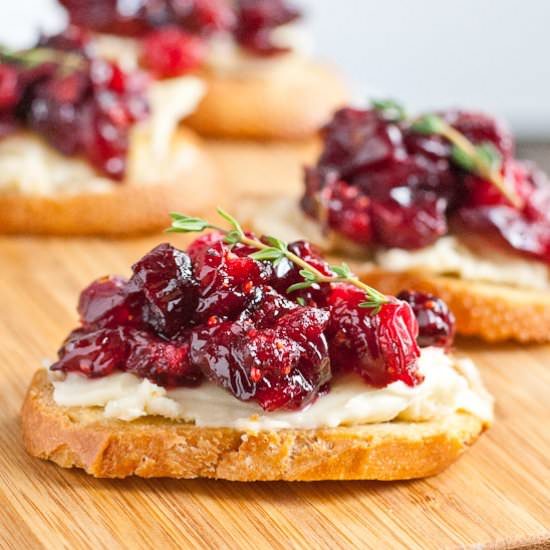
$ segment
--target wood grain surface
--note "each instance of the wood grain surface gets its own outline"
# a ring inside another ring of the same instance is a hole
[[[94,278],[107,273],[127,274],[131,263],[166,236],[129,241],[73,240],[0,238],[0,482],[0,548],[198,548],[447,548],[466,547],[501,548],[550,547],[550,347],[490,347],[474,341],[459,342],[459,350],[471,353],[481,367],[488,387],[497,397],[495,426],[457,463],[441,475],[426,480],[396,483],[366,482],[263,483],[248,484],[198,480],[191,481],[130,479],[114,481],[94,479],[81,472],[62,469],[26,455],[21,443],[18,414],[26,388],[33,372],[45,358],[52,358],[63,338],[76,322],[75,306],[79,290]]]

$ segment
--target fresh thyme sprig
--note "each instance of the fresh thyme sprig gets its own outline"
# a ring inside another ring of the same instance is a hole
[[[460,132],[443,120],[440,116],[433,114],[428,114],[415,119],[408,117],[404,108],[397,102],[393,100],[374,100],[370,103],[374,109],[380,111],[389,120],[397,122],[411,120],[411,129],[415,132],[426,135],[437,134],[448,140],[452,145],[452,160],[463,169],[484,178],[495,186],[500,192],[514,207],[519,208],[523,207],[523,201],[507,184],[500,171],[502,163],[502,159],[498,150],[490,142],[475,145]]]
[[[77,53],[63,51],[45,47],[38,47],[26,50],[17,51],[13,51],[1,46],[0,47],[0,62],[12,63],[22,65],[29,69],[45,63],[55,63],[63,72],[68,72],[76,70],[82,67],[85,59],[84,56]]]
[[[350,270],[346,264],[330,266],[331,271],[336,275],[332,276],[326,275],[289,250],[287,243],[275,237],[270,236],[264,237],[265,242],[247,236],[243,229],[235,218],[220,208],[217,208],[218,214],[230,224],[231,229],[220,227],[200,218],[191,217],[177,213],[171,213],[172,225],[166,232],[183,233],[200,233],[208,229],[212,229],[221,233],[225,236],[224,240],[228,244],[242,243],[257,250],[249,256],[256,260],[271,261],[276,265],[286,258],[301,268],[299,272],[304,280],[289,287],[287,293],[309,288],[315,284],[345,282],[365,291],[365,301],[360,303],[358,307],[371,309],[373,315],[377,314],[382,306],[390,301],[388,297],[359,280]]]

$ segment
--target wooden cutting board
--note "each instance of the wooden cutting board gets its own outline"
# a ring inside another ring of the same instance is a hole
[[[21,445],[18,416],[24,393],[34,370],[54,354],[66,333],[76,324],[75,306],[79,290],[94,278],[107,273],[128,274],[130,265],[164,236],[141,240],[121,241],[0,238],[0,492],[0,548],[58,548],[103,547],[162,548],[166,547],[255,548],[451,548],[474,545],[493,548],[550,547],[550,347],[487,346],[474,341],[460,342],[460,350],[471,354],[480,366],[489,389],[497,396],[496,424],[462,459],[441,475],[426,480],[395,483],[369,482],[265,483],[246,484],[198,480],[96,480],[79,471],[64,470],[26,455]]]

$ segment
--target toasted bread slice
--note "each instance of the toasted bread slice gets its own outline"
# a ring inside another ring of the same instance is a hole
[[[431,476],[443,470],[458,458],[478,437],[488,424],[471,414],[459,412],[433,421],[421,422],[396,421],[358,426],[311,430],[289,429],[251,433],[229,428],[205,428],[157,417],[147,417],[129,422],[107,419],[100,408],[58,406],[53,400],[52,389],[46,370],[42,369],[35,374],[23,405],[22,418],[24,445],[31,455],[52,461],[63,467],[78,467],[97,477],[123,477],[127,476],[189,478],[201,477],[242,481],[265,480],[294,480],[299,481],[353,479],[395,480]]]
[[[211,137],[221,137],[282,140],[301,139],[312,136],[329,120],[333,112],[344,104],[348,98],[349,94],[339,75],[332,68],[311,62],[298,62],[289,71],[261,71],[257,74],[235,75],[210,71],[199,74],[207,84],[207,92],[195,112],[185,121],[200,134]]]
[[[360,265],[355,270],[365,282],[388,294],[398,294],[401,290],[412,289],[424,291],[437,295],[445,300],[455,315],[457,323],[457,330],[460,334],[479,336],[488,341],[493,342],[509,340],[516,340],[523,343],[542,343],[550,341],[550,293],[538,290],[514,288],[506,285],[460,279],[455,277],[441,276],[418,272],[390,272],[378,269],[361,271]]]
[[[180,128],[173,140],[173,148],[191,160],[185,165],[180,165],[169,178],[164,175],[159,176],[159,181],[138,182],[131,179],[122,183],[112,182],[107,190],[47,194],[12,192],[0,193],[0,233],[17,234],[82,235],[100,235],[127,236],[161,229],[168,224],[168,211],[180,210],[190,213],[200,213],[215,202],[218,190],[216,170],[198,138],[189,130]],[[139,145],[132,154],[141,155]],[[168,167],[162,167],[165,173]]]

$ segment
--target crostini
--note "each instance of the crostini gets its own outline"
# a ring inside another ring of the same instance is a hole
[[[23,437],[28,453],[66,467],[78,467],[97,477],[156,476],[183,478],[204,477],[245,481],[259,480],[406,479],[435,475],[454,461],[492,423],[492,402],[471,359],[459,359],[450,351],[454,334],[454,318],[442,300],[419,293],[407,293],[400,299],[385,295],[357,279],[345,265],[329,265],[308,242],[286,243],[274,237],[259,237],[243,232],[238,222],[222,211],[228,229],[192,217],[173,215],[173,231],[188,233],[213,229],[190,244],[185,253],[168,244],[159,245],[133,265],[131,278],[109,277],[98,279],[82,292],[78,306],[80,325],[67,337],[54,364],[36,373],[24,402],[22,414]]]

